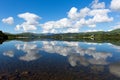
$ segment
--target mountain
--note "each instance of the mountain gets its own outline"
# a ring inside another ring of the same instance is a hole
[[[50,33],[44,34],[28,33],[21,33],[17,34],[3,33],[4,32],[0,31],[0,40],[4,40],[5,38],[7,39],[8,37],[8,40],[16,40],[27,41],[42,40],[47,40],[45,39],[49,40],[47,39],[52,40],[67,41],[83,41],[92,42],[96,42],[100,43],[103,42],[107,43],[106,42],[118,45],[120,45],[120,29],[116,29],[111,31],[106,32],[102,31],[94,32],[90,32],[74,33],[69,33],[53,34]],[[0,41],[0,43],[1,45],[3,41]]]
[[[8,37],[10,39],[23,38],[24,39],[25,38],[34,39],[32,38],[46,39],[50,39],[65,40],[72,40],[87,39],[93,39],[93,38],[98,40],[99,39],[120,39],[120,37],[117,36],[120,36],[120,29],[116,29],[111,31],[106,32],[102,31],[94,32],[89,32],[75,33],[68,33],[54,34],[49,33],[43,34],[29,33],[30,32],[26,33],[22,33],[16,34],[5,33]]]
[[[120,33],[120,29],[116,29],[111,31],[109,32],[111,33]]]

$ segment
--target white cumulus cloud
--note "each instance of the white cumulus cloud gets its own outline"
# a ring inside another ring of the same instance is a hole
[[[89,13],[90,16],[94,16],[93,17],[92,19],[88,19],[91,20],[95,23],[109,22],[113,20],[113,18],[108,16],[108,13],[111,11],[108,9],[93,9],[95,10],[91,10]]]
[[[99,3],[98,4],[99,0],[94,0],[92,3],[92,8],[96,9],[99,8],[105,8],[105,3],[103,2]]]
[[[68,18],[73,19],[73,20],[82,18],[86,17],[86,16],[90,10],[90,9],[86,7],[82,9],[78,12],[78,9],[76,7],[72,7],[68,13]]]
[[[111,3],[110,8],[116,11],[120,11],[120,0],[112,0]]]
[[[55,28],[57,28],[70,27],[71,25],[70,19],[69,21],[67,18],[62,18],[64,19],[61,19],[57,21],[49,21],[41,25],[44,29],[49,30]]]
[[[43,27],[43,33],[73,33],[80,32],[80,28],[83,27],[88,27],[92,28],[96,27],[97,24],[100,23],[110,22],[113,21],[113,17],[111,17],[108,15],[111,11],[110,10],[105,8],[105,3],[103,2],[99,2],[99,0],[94,0],[92,3],[91,8],[85,7],[79,10],[78,8],[74,7],[71,8],[67,14],[68,14],[66,18],[64,18],[54,21],[49,21],[42,24],[41,25],[42,29]]]
[[[90,29],[86,31],[83,32],[92,32],[103,31],[102,29],[96,29],[98,30],[94,29],[90,30],[92,29]]]
[[[13,17],[9,17],[7,18],[3,18],[2,21],[3,23],[10,24],[10,25],[14,23],[14,18]]]
[[[24,19],[26,21],[21,24],[16,25],[15,31],[16,30],[18,30],[23,29],[25,32],[35,30],[38,28],[36,27],[40,25],[39,24],[38,20],[42,18],[37,15],[32,13],[26,12],[27,13],[19,14],[18,17]]]
[[[106,9],[105,7],[105,3],[103,2],[99,2],[99,0],[94,0],[91,5],[89,9],[89,7],[85,7],[81,9],[75,8],[77,7],[72,7],[67,13],[67,17],[59,19],[60,20],[56,20],[48,21],[44,23],[41,24],[37,21],[42,17],[40,17],[37,15],[32,13],[26,12],[28,13],[19,14],[18,17],[23,19],[26,21],[21,24],[16,25],[15,31],[16,30],[21,30],[21,29],[25,31],[25,32],[30,31],[37,30],[37,26],[40,26],[42,29],[42,33],[76,33],[81,31],[79,30],[83,27],[88,27],[92,28],[96,27],[97,24],[102,23],[109,22],[113,21],[113,17],[110,17],[108,14],[111,12],[110,9]]]

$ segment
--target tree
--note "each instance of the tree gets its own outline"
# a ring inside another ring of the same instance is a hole
[[[0,32],[0,39],[8,39],[8,36],[1,31]]]

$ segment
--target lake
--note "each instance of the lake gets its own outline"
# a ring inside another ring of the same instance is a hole
[[[72,41],[55,41],[47,40],[31,41],[27,42],[23,41],[11,40],[13,41],[6,41],[1,44],[0,45],[0,80],[120,80],[120,46],[109,43],[82,42]]]

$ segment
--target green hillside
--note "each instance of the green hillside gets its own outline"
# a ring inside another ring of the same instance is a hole
[[[116,29],[109,32],[113,33],[120,33],[120,29]]]
[[[16,39],[20,38],[24,39],[27,38],[31,39],[35,38],[44,39],[48,39],[63,40],[78,40],[87,39],[102,40],[120,40],[120,29],[115,29],[117,30],[113,30],[108,32],[101,31],[95,32],[91,32],[77,33],[70,33],[56,34],[40,34],[30,33],[26,33],[12,34],[6,33],[7,36],[8,34],[8,38],[10,39],[14,39],[18,38]]]

